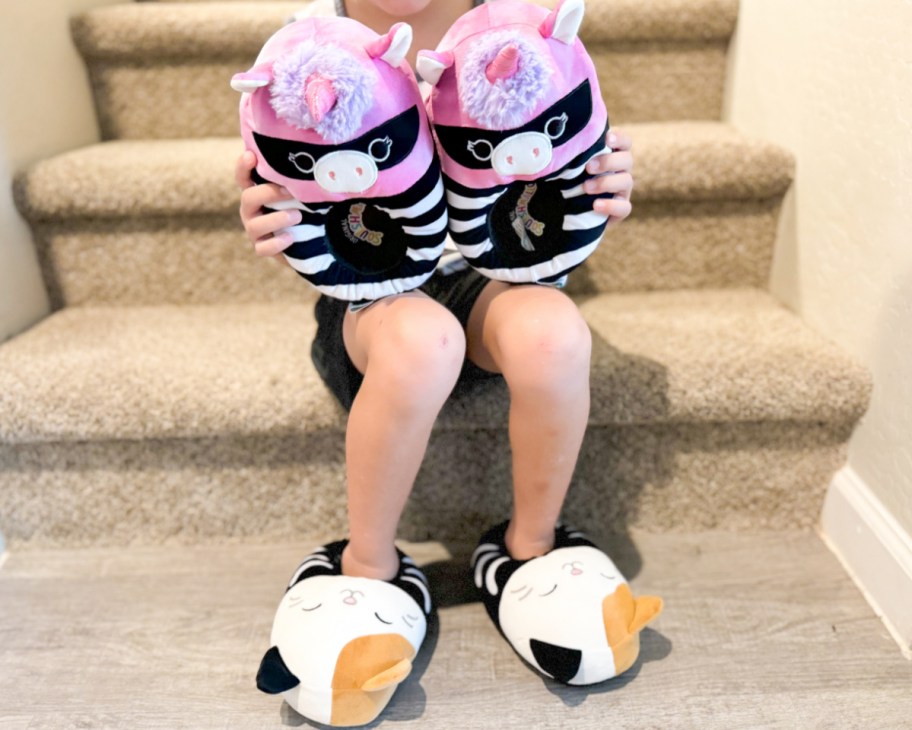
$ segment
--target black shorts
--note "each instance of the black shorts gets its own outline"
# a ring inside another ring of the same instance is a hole
[[[364,378],[349,357],[344,344],[342,330],[344,316],[348,306],[347,302],[321,295],[315,306],[317,330],[311,349],[312,360],[323,381],[345,409],[349,411]],[[435,273],[419,289],[452,312],[465,330],[473,305],[489,280],[471,268],[447,275]],[[477,380],[500,376],[480,368],[466,358],[458,382]]]

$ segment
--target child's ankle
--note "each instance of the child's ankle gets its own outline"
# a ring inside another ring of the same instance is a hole
[[[399,569],[399,558],[394,546],[390,547],[389,554],[373,554],[365,557],[352,548],[351,541],[344,549],[342,555],[342,571],[343,575],[355,577],[362,577],[383,580],[390,580],[395,577]]]
[[[526,560],[543,555],[550,551],[554,545],[554,534],[553,529],[546,535],[530,537],[526,536],[519,536],[519,531],[514,529],[514,522],[511,521],[507,529],[504,542],[511,557],[516,560]]]

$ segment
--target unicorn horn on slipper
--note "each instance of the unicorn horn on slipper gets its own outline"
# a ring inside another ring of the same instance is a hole
[[[498,80],[512,77],[517,71],[519,64],[519,50],[515,44],[511,43],[502,48],[495,57],[485,69],[485,75],[488,81],[493,84]]]
[[[304,96],[311,116],[316,123],[321,122],[325,116],[336,104],[337,97],[331,80],[319,74],[312,74],[305,83]]]

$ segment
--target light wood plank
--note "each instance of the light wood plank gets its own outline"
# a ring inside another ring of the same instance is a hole
[[[643,635],[642,657],[627,675],[592,688],[569,688],[539,677],[525,666],[499,636],[474,598],[465,565],[469,547],[425,543],[402,546],[427,568],[440,606],[412,676],[374,726],[435,728],[572,728],[909,727],[912,710],[912,669],[835,560],[811,532],[748,534],[636,534],[602,541],[639,592],[656,592],[666,600],[666,611]],[[275,698],[260,694],[252,684],[260,657],[267,647],[273,612],[293,567],[313,542],[293,544],[14,552],[0,571],[0,728],[240,728],[275,728],[312,725]]]

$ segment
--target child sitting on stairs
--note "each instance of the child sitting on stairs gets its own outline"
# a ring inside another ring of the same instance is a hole
[[[315,572],[411,587],[417,604],[426,615],[431,606],[423,575],[394,545],[399,520],[414,483],[437,415],[459,379],[503,377],[510,393],[509,432],[512,459],[513,505],[510,520],[486,532],[473,558],[474,577],[493,622],[521,656],[547,675],[572,684],[588,684],[606,677],[587,667],[584,655],[535,638],[519,647],[510,627],[555,623],[579,624],[580,596],[556,610],[570,613],[554,617],[554,608],[518,594],[535,581],[535,571],[549,569],[575,576],[598,572],[614,593],[606,599],[604,587],[590,590],[614,655],[612,676],[628,668],[636,657],[638,629],[661,609],[660,601],[632,601],[626,583],[605,555],[578,533],[558,524],[588,421],[591,334],[575,303],[556,287],[512,284],[487,279],[467,266],[455,249],[444,254],[434,276],[418,290],[382,299],[354,312],[344,302],[321,296],[315,310],[319,327],[312,350],[316,367],[340,403],[350,411],[345,439],[350,538],[322,548],[306,559],[288,590],[307,582]],[[410,24],[415,37],[407,57],[413,68],[418,49],[433,49],[455,20],[483,0],[343,0],[314,0],[301,15],[346,15],[383,34],[398,20]],[[299,210],[264,211],[264,207],[293,197],[278,184],[253,184],[254,154],[248,150],[237,160],[236,179],[242,189],[240,217],[257,256],[276,256],[292,243],[281,229],[300,223]],[[631,141],[625,134],[612,130],[605,143],[613,151],[589,162],[586,192],[614,194],[595,203],[595,210],[609,216],[609,229],[631,214]],[[278,646],[265,657],[257,684],[267,692],[292,692],[301,673]],[[382,710],[392,691],[370,711],[338,711],[314,719],[337,725],[367,723]],[[359,591],[349,590],[346,602],[351,606]],[[303,699],[296,708],[308,715]]]

